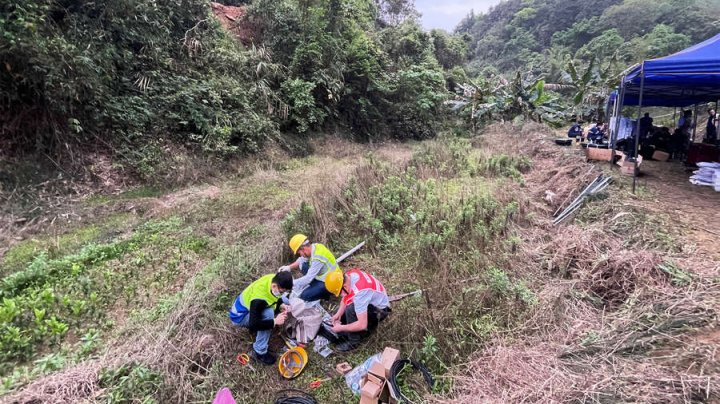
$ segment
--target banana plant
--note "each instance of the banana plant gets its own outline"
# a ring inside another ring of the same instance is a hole
[[[575,92],[572,98],[574,107],[573,111],[576,116],[583,116],[596,115],[598,119],[603,120],[604,110],[603,105],[608,96],[611,89],[618,85],[619,76],[615,70],[618,58],[617,51],[604,67],[597,61],[595,57],[591,58],[587,66],[582,71],[575,61],[569,56],[566,65],[566,71],[562,74],[564,85],[572,86]]]
[[[503,119],[511,119],[519,115],[538,121],[554,124],[560,124],[565,116],[556,96],[546,91],[544,79],[524,79],[521,73],[517,72],[512,80],[508,81],[500,75],[489,79],[480,79],[460,86],[462,93],[457,100],[449,102],[455,110],[465,111],[468,107],[470,111],[470,122],[473,128],[477,127],[477,122],[482,119],[490,120],[496,117]]]

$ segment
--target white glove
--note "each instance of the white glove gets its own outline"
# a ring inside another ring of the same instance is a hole
[[[291,267],[289,265],[285,265],[280,267],[277,272],[287,272],[291,271]]]

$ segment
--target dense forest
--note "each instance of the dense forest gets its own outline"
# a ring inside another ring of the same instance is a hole
[[[465,62],[466,43],[440,31],[424,32],[419,25],[411,2],[360,0],[256,0],[244,6],[244,15],[235,22],[251,34],[241,43],[215,20],[208,0],[109,1],[87,2],[76,0],[23,0],[0,5],[0,147],[6,155],[37,152],[56,157],[61,165],[82,161],[82,157],[95,149],[109,150],[127,172],[146,178],[171,169],[164,159],[181,148],[192,154],[204,154],[221,158],[256,152],[271,140],[293,151],[304,149],[303,139],[315,131],[339,129],[359,140],[425,138],[435,136],[442,101],[446,98],[445,71]]]
[[[641,60],[663,56],[706,39],[720,32],[720,0],[661,0],[655,1],[633,0],[508,0],[499,4],[486,13],[478,15],[471,13],[456,27],[456,32],[470,36],[470,71],[475,73],[504,72],[521,68],[546,77],[550,81],[560,81],[568,57],[587,63],[594,58],[601,62],[615,58],[622,69]]]
[[[720,0],[593,0],[507,0],[480,15],[470,13],[453,32],[423,30],[412,0],[225,0],[224,5],[241,6],[241,14],[223,27],[208,0],[129,0],[86,2],[75,0],[22,0],[0,4],[0,158],[41,155],[66,170],[88,166],[87,156],[109,155],[116,170],[141,180],[168,180],[182,155],[220,162],[258,152],[270,141],[295,154],[309,152],[306,139],[318,133],[339,133],[360,141],[423,139],[434,137],[448,121],[443,118],[452,111],[442,104],[451,99],[461,125],[521,118],[563,125],[571,115],[596,116],[609,90],[629,63],[674,52],[720,31]]]

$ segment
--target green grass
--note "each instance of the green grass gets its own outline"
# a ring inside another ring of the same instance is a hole
[[[274,169],[278,171],[294,171],[301,170],[306,167],[312,166],[318,164],[319,160],[317,156],[307,156],[305,157],[297,158],[293,158],[285,161],[279,162],[274,164]]]
[[[115,195],[111,194],[100,194],[90,197],[85,203],[89,206],[100,206],[109,203],[121,201],[127,201],[148,198],[155,198],[163,195],[166,191],[154,186],[139,186]]]
[[[15,384],[19,377],[8,372],[14,368],[25,366],[43,353],[73,351],[70,335],[81,336],[94,329],[108,331],[114,327],[115,321],[110,312],[117,308],[133,308],[152,303],[156,294],[163,294],[176,278],[202,258],[208,248],[209,241],[205,236],[197,234],[178,217],[149,221],[138,226],[128,233],[119,235],[103,243],[90,242],[75,252],[64,254],[42,251],[24,268],[4,278],[0,286],[0,295],[3,299],[0,309],[0,327],[3,331],[0,340],[1,361],[0,372],[6,389]],[[95,239],[99,232],[83,229],[81,233],[74,232],[73,236],[92,234]],[[74,348],[83,351],[82,346]]]
[[[291,212],[281,224],[282,232],[308,231],[312,234],[328,234],[327,244],[338,254],[366,239],[369,247],[355,255],[352,265],[362,267],[379,277],[392,295],[430,287],[430,295],[406,299],[393,305],[395,313],[355,352],[323,359],[309,347],[310,363],[302,375],[293,381],[282,380],[275,367],[256,366],[259,372],[253,374],[233,361],[237,353],[250,348],[251,338],[246,330],[229,329],[234,340],[228,351],[217,352],[208,375],[198,379],[194,374],[158,374],[149,364],[137,363],[130,367],[106,369],[103,400],[111,402],[150,399],[172,401],[175,393],[192,385],[191,400],[210,400],[220,386],[230,386],[239,402],[270,402],[278,388],[306,389],[311,380],[334,377],[312,392],[320,402],[349,402],[357,400],[334,370],[335,364],[345,360],[356,366],[388,345],[401,349],[403,355],[424,360],[436,376],[446,373],[449,366],[464,362],[466,355],[479,349],[494,332],[510,328],[536,300],[532,290],[518,277],[501,269],[519,238],[507,229],[518,206],[497,201],[493,195],[497,187],[517,186],[516,180],[493,168],[483,172],[468,141],[459,140],[420,148],[408,171],[371,158],[370,178],[356,177],[343,190],[341,201],[327,201],[330,207],[319,210],[307,204]],[[146,221],[118,220],[117,225],[96,224],[94,229],[78,229],[61,250],[51,251],[43,241],[38,249],[18,245],[11,256],[28,281],[8,288],[23,313],[4,322],[20,330],[19,337],[31,335],[25,346],[21,343],[3,350],[15,355],[2,361],[7,367],[1,373],[6,390],[22,384],[42,373],[36,369],[62,367],[84,358],[77,353],[89,351],[69,335],[89,335],[97,348],[107,341],[128,339],[155,326],[171,328],[182,339],[183,333],[228,328],[227,308],[248,283],[275,268],[267,268],[268,249],[284,248],[267,243],[277,230],[260,223],[288,202],[303,185],[294,182],[305,167],[318,164],[319,158],[292,159],[279,170],[278,177],[251,182],[233,179],[222,185],[219,198],[192,201],[173,216]],[[138,189],[119,195],[114,200],[157,196],[155,189]],[[31,336],[35,309],[45,310],[41,322],[48,331],[38,336]],[[227,222],[243,226],[235,232],[212,233],[213,226]],[[199,314],[186,324],[172,315],[179,311]],[[495,164],[499,167],[515,167],[518,163],[511,156]],[[439,164],[443,170],[420,173],[421,167],[431,168]],[[41,366],[33,362],[50,354],[62,355],[45,360]],[[108,313],[122,313],[122,327]],[[454,285],[437,289],[439,278]],[[330,223],[330,232],[318,227]],[[450,389],[446,382],[441,391]]]
[[[290,188],[281,180],[273,180],[268,182],[247,185],[234,184],[226,189],[219,198],[206,200],[191,207],[188,214],[192,221],[199,223],[231,217],[250,217],[255,216],[262,212],[267,212],[281,208],[293,194]]]
[[[121,213],[109,216],[100,223],[93,223],[85,225],[56,236],[42,236],[22,241],[10,248],[4,255],[0,269],[0,275],[5,276],[22,269],[33,261],[42,252],[52,259],[76,252],[86,244],[93,243],[125,229],[133,219],[129,213]]]

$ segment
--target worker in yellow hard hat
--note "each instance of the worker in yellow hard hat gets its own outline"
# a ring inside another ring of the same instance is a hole
[[[280,272],[285,271],[298,270],[304,275],[294,280],[294,286],[296,290],[304,289],[299,296],[302,300],[309,301],[324,300],[329,299],[332,295],[325,287],[325,279],[328,274],[339,268],[335,257],[327,247],[319,243],[312,243],[308,237],[302,234],[296,234],[289,241],[289,246],[294,253],[300,256],[295,262],[288,265],[282,266],[278,271]]]
[[[332,331],[341,338],[335,341],[337,351],[344,352],[354,350],[369,333],[377,327],[378,323],[386,318],[391,311],[389,299],[385,288],[378,279],[364,271],[356,268],[348,270],[344,275],[340,270],[329,273],[325,281],[327,289],[336,296],[342,295],[340,306],[332,318]]]
[[[293,290],[293,276],[287,272],[265,275],[245,288],[241,294],[235,300],[229,311],[229,318],[237,326],[247,328],[256,335],[253,345],[252,357],[268,366],[274,364],[277,358],[268,351],[268,345],[273,328],[282,325],[287,318],[287,307],[282,302],[281,298],[284,293]]]

